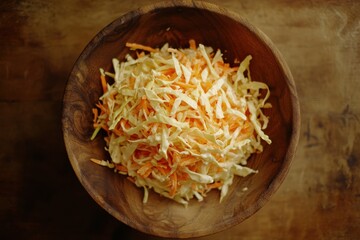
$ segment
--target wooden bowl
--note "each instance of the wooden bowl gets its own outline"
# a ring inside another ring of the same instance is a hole
[[[298,141],[300,120],[299,105],[295,85],[289,69],[278,51],[268,37],[235,13],[208,3],[188,1],[170,1],[144,7],[121,16],[102,30],[92,39],[78,59],[70,75],[63,100],[63,131],[65,144],[71,164],[81,183],[96,202],[113,216],[124,223],[144,233],[165,237],[183,238],[201,236],[218,232],[240,223],[261,208],[282,183],[289,169]],[[89,158],[110,159],[104,148],[105,144],[101,135],[91,142],[90,137],[93,131],[92,122],[93,116],[91,111],[101,94],[101,88],[99,78],[99,68],[103,66],[108,72],[112,70],[111,59],[117,56],[121,61],[129,51],[125,46],[126,41],[157,47],[169,42],[172,47],[187,47],[190,37],[199,43],[221,49],[228,63],[233,63],[235,58],[242,59],[248,54],[252,54],[251,71],[253,80],[265,82],[269,86],[271,93],[269,101],[273,107],[265,112],[271,119],[266,132],[273,141],[271,145],[264,143],[264,153],[253,155],[249,161],[249,166],[259,170],[259,173],[243,178],[237,177],[223,202],[219,204],[219,191],[214,190],[201,202],[192,199],[187,208],[182,205],[150,192],[148,203],[142,204],[143,189],[138,188],[123,176],[115,173],[110,169],[93,164]],[[246,186],[249,191],[241,191]]]

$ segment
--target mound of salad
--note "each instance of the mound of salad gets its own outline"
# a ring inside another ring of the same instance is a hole
[[[268,117],[264,115],[263,110],[272,106],[267,101],[270,94],[268,86],[264,83],[251,80],[250,71],[251,54],[241,61],[235,61],[234,67],[224,61],[221,50],[214,51],[212,47],[201,45],[190,39],[188,48],[175,49],[166,44],[159,49],[135,43],[126,44],[135,54],[128,54],[122,63],[117,59],[112,60],[114,72],[106,72],[100,68],[100,77],[103,93],[93,110],[95,131],[90,139],[94,139],[102,128],[105,132],[106,149],[112,159],[107,160],[91,159],[94,163],[111,168],[116,172],[124,175],[137,186],[144,189],[143,203],[147,203],[150,189],[163,196],[185,205],[193,198],[202,201],[208,192],[214,189],[220,190],[220,202],[224,199],[235,176],[245,177],[258,171],[245,166],[250,155],[263,151],[262,140],[271,145],[271,141],[264,131],[268,124]]]

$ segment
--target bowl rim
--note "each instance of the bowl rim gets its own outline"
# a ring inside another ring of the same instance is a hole
[[[300,106],[297,94],[296,86],[291,72],[284,58],[280,52],[269,37],[257,27],[253,25],[245,18],[233,11],[209,2],[186,0],[174,0],[170,1],[164,1],[148,4],[123,14],[98,31],[85,47],[75,62],[67,81],[62,104],[62,124],[63,138],[70,163],[79,181],[90,195],[101,207],[118,220],[141,232],[162,237],[174,237],[173,232],[157,228],[156,232],[152,230],[150,231],[128,217],[120,214],[100,196],[95,194],[91,185],[84,179],[80,175],[80,169],[78,164],[77,157],[72,154],[68,140],[68,132],[64,120],[67,107],[65,101],[71,90],[69,86],[70,79],[77,71],[76,66],[86,57],[86,53],[110,31],[114,29],[119,24],[124,24],[135,16],[140,16],[155,10],[160,10],[168,8],[184,7],[210,11],[211,12],[226,16],[242,25],[253,34],[255,34],[269,49],[274,56],[279,68],[283,73],[290,92],[290,96],[292,109],[292,129],[289,145],[280,170],[269,184],[266,189],[260,196],[256,203],[249,208],[245,210],[244,215],[230,218],[225,221],[220,222],[215,226],[211,226],[195,232],[180,232],[178,238],[198,237],[213,234],[222,231],[238,224],[245,220],[254,214],[264,206],[281,185],[288,173],[297,148],[300,134]]]

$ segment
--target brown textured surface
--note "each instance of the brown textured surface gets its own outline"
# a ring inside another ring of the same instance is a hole
[[[81,182],[99,204],[121,221],[143,232],[154,235],[169,237],[190,237],[207,235],[230,227],[239,223],[251,215],[264,205],[283,180],[294,155],[299,134],[299,107],[295,88],[291,74],[282,59],[276,59],[272,44],[252,26],[236,16],[229,18],[230,13],[213,5],[187,2],[162,4],[130,13],[120,18],[100,32],[86,48],[76,63],[65,92],[63,121],[65,141],[72,165]],[[111,170],[102,168],[89,162],[89,158],[109,159],[104,149],[102,136],[93,141],[89,141],[92,131],[92,109],[99,100],[101,89],[99,78],[99,66],[103,66],[108,71],[112,71],[111,60],[115,56],[122,60],[129,51],[125,46],[125,42],[134,42],[154,47],[160,47],[166,43],[173,47],[188,47],[188,39],[194,39],[198,43],[221,49],[229,63],[233,63],[235,59],[244,59],[246,55],[251,54],[253,58],[251,62],[251,75],[253,80],[266,82],[271,92],[269,101],[273,107],[266,112],[271,121],[266,131],[272,141],[271,146],[264,144],[264,152],[253,156],[248,165],[258,170],[258,174],[242,179],[237,178],[229,189],[227,197],[219,205],[219,195],[214,191],[202,202],[191,201],[187,208],[173,201],[169,201],[150,191],[149,201],[145,206],[142,202],[142,189],[139,189],[124,177],[113,174]],[[245,187],[250,189],[245,192],[240,191]]]
[[[0,1],[0,124],[3,128],[0,138],[0,190],[0,239],[31,239],[93,239],[159,239],[138,232],[120,223],[98,206],[89,196],[79,183],[69,163],[62,140],[61,125],[61,101],[67,78],[77,57],[90,39],[104,26],[124,13],[151,2],[146,0],[136,1],[53,1],[27,0],[21,1]],[[360,5],[355,1],[246,1],[224,0],[215,3],[239,13],[267,34],[283,54],[292,72],[297,86],[302,114],[302,124],[299,147],[288,176],[281,187],[266,205],[253,216],[240,224],[220,233],[199,239],[287,239],[357,239],[360,235],[360,151],[358,147],[360,142],[358,93],[360,89],[359,78],[360,40]]]

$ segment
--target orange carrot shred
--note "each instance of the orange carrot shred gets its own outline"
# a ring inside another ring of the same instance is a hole
[[[127,172],[127,168],[124,166],[120,164],[116,164],[116,166],[115,166],[117,170],[123,172]]]
[[[190,39],[189,41],[190,49],[196,50],[196,43],[194,39]]]
[[[177,180],[177,175],[178,174],[174,173],[170,175],[170,185],[171,183],[170,190],[170,196],[174,196],[176,194],[177,190],[178,181]]]
[[[98,109],[96,108],[92,108],[93,116],[94,114],[93,122],[95,123],[97,121],[98,115]]]
[[[151,162],[148,162],[146,163],[141,167],[137,170],[137,173],[141,176],[145,178],[146,178],[150,175],[152,166]]]
[[[220,182],[214,182],[216,183],[208,184],[207,183],[207,188],[210,189],[218,188],[222,186],[224,184]]]
[[[105,75],[102,75],[100,76],[102,88],[104,94],[107,90],[107,85],[105,77]]]
[[[147,51],[150,52],[156,52],[156,49],[155,49],[151,47],[140,44],[127,42],[126,45],[126,47],[128,47],[132,49],[141,50]]]

